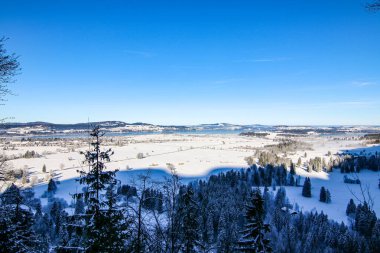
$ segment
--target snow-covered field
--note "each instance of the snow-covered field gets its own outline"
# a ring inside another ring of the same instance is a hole
[[[115,137],[105,139],[105,148],[112,148],[115,153],[107,165],[108,169],[120,169],[119,177],[123,182],[140,172],[145,173],[147,168],[153,169],[153,177],[163,177],[168,171],[168,164],[172,164],[176,168],[179,175],[188,178],[184,181],[205,176],[215,168],[246,168],[247,164],[244,158],[253,154],[256,148],[262,148],[266,145],[278,143],[279,138],[276,134],[272,133],[265,138],[239,136],[226,134],[214,135],[164,134]],[[84,156],[78,153],[89,148],[86,139],[49,142],[38,141],[28,142],[12,141],[11,144],[2,142],[2,146],[14,146],[14,149],[4,150],[5,155],[17,155],[33,150],[42,156],[38,158],[22,158],[9,161],[14,169],[25,169],[29,171],[30,178],[34,177],[34,181],[39,182],[35,188],[37,196],[41,195],[46,188],[46,179],[50,173],[61,182],[56,196],[70,200],[70,195],[81,189],[73,179],[78,176],[77,170],[87,168],[82,162]],[[301,196],[302,187],[285,187],[290,203],[297,203],[303,211],[318,210],[328,214],[334,220],[347,222],[345,211],[348,202],[351,197],[358,203],[351,192],[360,197],[359,185],[343,184],[343,175],[338,171],[328,174],[324,172],[316,173],[309,173],[301,168],[297,168],[297,173],[303,177],[311,177],[313,198],[305,198]],[[312,150],[306,150],[308,158],[304,158],[305,150],[300,150],[286,155],[296,163],[300,156],[303,162],[313,157],[319,156],[328,159],[327,154],[329,150],[332,154],[349,150],[359,151],[363,148],[375,152],[379,147],[365,147],[363,143],[357,139],[316,136],[296,137],[312,146]],[[368,185],[375,203],[374,210],[380,215],[380,191],[377,187],[379,176],[376,172],[362,171],[359,176],[364,185]],[[321,185],[330,190],[332,197],[332,203],[328,204],[319,202],[319,193]],[[46,164],[47,172],[42,172],[42,166]],[[139,153],[143,154],[144,158],[137,158]]]

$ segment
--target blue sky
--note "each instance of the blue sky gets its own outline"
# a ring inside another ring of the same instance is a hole
[[[367,12],[364,0],[253,1],[159,1],[130,0],[126,1],[34,1],[2,0],[0,12],[0,34],[10,38],[5,47],[19,55],[22,71],[11,88],[18,96],[9,96],[6,105],[0,108],[0,117],[14,117],[13,121],[43,121],[66,123],[107,120],[122,120],[128,122],[143,122],[163,124],[191,124],[221,122],[245,124],[380,124],[380,13]]]

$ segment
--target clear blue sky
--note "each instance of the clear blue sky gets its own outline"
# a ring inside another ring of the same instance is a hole
[[[5,47],[21,56],[22,73],[10,87],[18,96],[9,96],[6,105],[1,107],[0,117],[14,116],[13,122],[42,121],[66,123],[105,120],[116,120],[165,124],[189,124],[223,122],[249,124],[380,124],[380,13],[368,12],[364,7],[366,1],[359,0],[237,1],[158,1],[129,0],[125,1],[35,1],[2,0],[0,11],[0,34],[10,38]]]

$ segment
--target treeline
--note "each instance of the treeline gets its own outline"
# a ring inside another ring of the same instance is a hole
[[[379,171],[380,169],[380,156],[377,152],[374,154],[369,156],[363,155],[355,156],[357,155],[346,155],[341,157],[336,165],[337,169],[338,167],[342,173],[351,173],[355,172],[358,173],[362,170],[364,169],[368,169],[374,171]]]
[[[171,175],[161,182],[157,182],[147,174],[139,177],[133,185],[122,185],[116,179],[116,171],[107,171],[105,165],[112,155],[112,150],[101,151],[100,146],[101,142],[99,128],[95,128],[91,133],[93,149],[83,153],[86,164],[91,168],[88,172],[80,171],[79,183],[83,186],[83,191],[73,195],[73,203],[67,204],[64,200],[55,198],[55,192],[60,189],[53,180],[48,183],[46,195],[49,203],[45,206],[41,206],[40,198],[35,198],[33,190],[21,190],[13,184],[1,195],[0,210],[0,252],[167,252],[171,253],[188,252],[258,252],[271,250],[277,252],[380,252],[380,222],[371,208],[366,202],[356,205],[350,202],[347,214],[353,219],[353,227],[331,221],[322,213],[304,213],[296,206],[289,203],[284,186],[298,184],[293,163],[289,173],[284,165],[259,167],[254,165],[247,169],[235,170],[211,176],[207,179],[193,182],[183,186],[173,167]],[[320,201],[328,203],[331,199],[329,191],[321,188]],[[311,182],[307,179],[302,190],[304,197],[310,197]],[[272,186],[272,193],[267,187]]]
[[[103,200],[118,203],[118,210],[124,215],[117,218],[110,214],[113,229],[102,228],[118,246],[114,248],[101,244],[96,247],[106,247],[104,252],[239,252],[239,243],[242,239],[244,229],[247,225],[246,212],[245,208],[255,188],[251,178],[243,171],[232,171],[212,176],[207,180],[201,180],[188,185],[180,185],[175,175],[158,189],[121,185],[113,197],[109,188]],[[284,188],[280,187],[273,194],[265,186],[262,194],[264,202],[263,214],[265,223],[269,225],[271,231],[264,234],[274,252],[380,252],[380,223],[375,214],[366,203],[357,205],[351,204],[346,213],[353,218],[353,227],[331,221],[322,213],[304,213],[289,203]],[[22,191],[13,185],[1,196],[0,237],[0,252],[73,252],[91,252],[91,244],[99,243],[88,239],[92,237],[85,225],[92,222],[86,218],[92,204],[90,200],[79,199],[75,204],[75,211],[72,215],[66,212],[67,205],[62,200],[51,198],[48,205],[42,208],[39,199],[35,198],[30,190]],[[145,177],[140,180],[147,185],[149,178]],[[102,220],[102,225],[111,225],[108,220]],[[111,236],[114,232],[121,233],[121,237]],[[109,206],[104,206],[105,210],[109,210]],[[162,205],[157,205],[162,200]]]
[[[238,135],[243,136],[256,137],[263,138],[269,135],[269,133],[261,132],[243,132]]]
[[[367,140],[369,143],[374,144],[379,144],[380,142],[380,133],[373,133],[371,134],[365,134],[361,139]]]

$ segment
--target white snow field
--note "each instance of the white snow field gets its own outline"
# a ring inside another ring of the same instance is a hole
[[[151,176],[156,179],[161,179],[169,172],[167,164],[172,164],[185,183],[198,178],[205,178],[210,173],[212,174],[233,168],[237,169],[246,168],[247,164],[244,158],[253,155],[256,148],[262,148],[266,145],[278,143],[281,137],[272,132],[267,138],[250,137],[228,134],[212,134],[208,135],[196,134],[165,134],[129,136],[106,138],[104,142],[104,149],[112,148],[115,152],[107,166],[110,170],[119,169],[118,177],[124,183],[128,183],[128,179],[135,177],[140,173],[146,173],[147,169],[151,169]],[[75,180],[78,176],[77,169],[87,169],[83,162],[83,156],[78,152],[88,150],[89,146],[85,139],[78,140],[52,141],[47,142],[35,140],[27,142],[12,140],[10,144],[0,144],[15,147],[4,151],[6,156],[23,154],[28,150],[33,150],[43,156],[36,158],[22,158],[11,160],[10,165],[16,169],[26,169],[37,184],[34,188],[37,196],[41,196],[46,189],[46,179],[51,175],[60,182],[56,196],[65,199],[70,203],[71,199],[70,195],[82,189]],[[312,186],[312,198],[306,198],[301,195],[302,187],[285,187],[290,203],[297,203],[301,211],[324,211],[330,218],[340,222],[348,222],[345,212],[347,204],[352,197],[357,205],[359,201],[351,194],[353,193],[361,199],[359,185],[347,184],[343,183],[343,175],[338,171],[328,174],[324,172],[318,173],[314,172],[310,173],[301,168],[297,168],[297,173],[303,177],[310,177]],[[311,158],[318,156],[329,159],[327,155],[328,151],[334,154],[348,150],[359,152],[366,148],[366,153],[380,151],[380,146],[367,146],[357,138],[339,138],[328,136],[302,136],[295,139],[311,144],[312,150],[300,150],[286,155],[296,163],[300,156],[303,162]],[[362,182],[362,186],[368,187],[374,202],[374,209],[380,216],[380,191],[378,187],[379,173],[364,170],[358,175]],[[332,202],[328,204],[319,202],[319,191],[322,186],[328,189],[332,196]],[[45,163],[48,173],[43,173],[42,168]],[[143,153],[144,159],[137,158],[139,153]],[[307,151],[307,158],[303,157]]]

